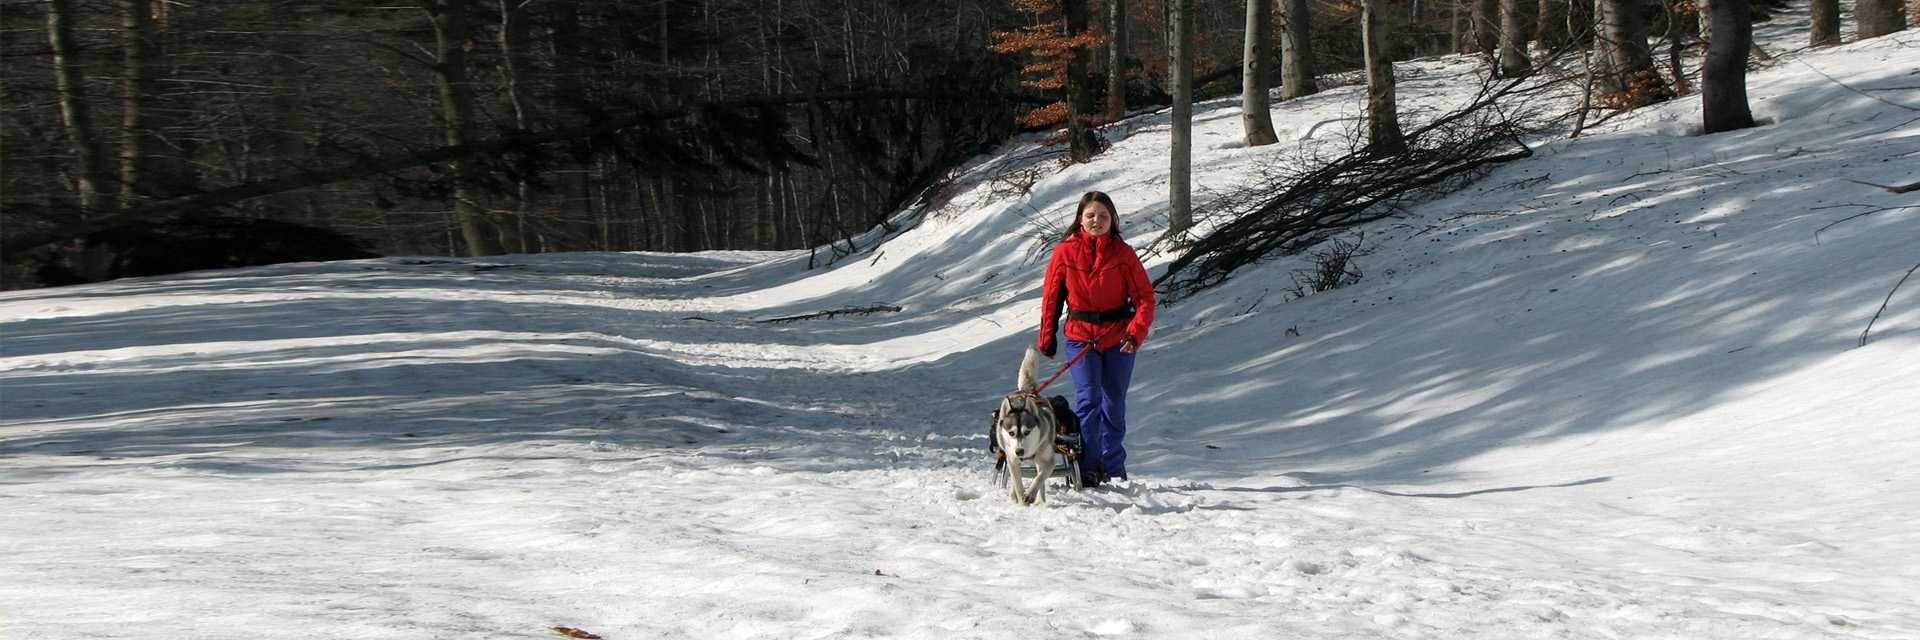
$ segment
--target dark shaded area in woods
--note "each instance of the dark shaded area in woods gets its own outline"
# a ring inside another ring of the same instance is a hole
[[[146,273],[153,259],[114,255],[145,242],[210,253],[177,264],[224,266],[369,254],[461,255],[588,250],[790,249],[822,246],[865,231],[936,185],[960,162],[1009,138],[1023,115],[1064,96],[1022,83],[1026,57],[993,52],[996,34],[1044,24],[1051,16],[1012,0],[457,0],[177,3],[154,0],[48,0],[0,5],[0,225],[6,256],[0,285],[15,287]],[[1108,49],[1109,0],[1076,3],[1098,33],[1100,55],[1084,55],[1088,104],[1108,104],[1109,86],[1124,86],[1129,110],[1168,104],[1168,2],[1136,0],[1118,5],[1129,25],[1116,55]],[[1193,78],[1199,100],[1238,92],[1247,10],[1237,3],[1194,3]],[[1474,49],[1476,8],[1470,0],[1391,4],[1395,60]],[[1275,3],[1308,8],[1312,64],[1320,75],[1359,69],[1363,61],[1358,2]],[[264,237],[241,229],[296,229],[268,249],[212,251],[212,239]],[[1577,2],[1567,4],[1571,33],[1587,18]],[[1271,17],[1278,33],[1286,30],[1285,8]]]

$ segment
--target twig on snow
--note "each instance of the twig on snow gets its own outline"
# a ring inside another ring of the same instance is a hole
[[[1920,264],[1916,264],[1914,267],[1910,268],[1889,292],[1882,304],[1871,319],[1863,331],[1857,346],[1865,346],[1872,326],[1884,311],[1894,294],[1915,271],[1920,269]]]
[[[1820,233],[1834,226],[1856,219],[1883,212],[1920,208],[1920,205],[1908,205],[1910,206],[1886,207],[1879,207],[1843,218],[1827,224],[1816,230],[1814,235],[1817,245],[1820,241]],[[1832,205],[1814,208],[1815,210],[1844,207],[1866,207],[1871,205],[1847,204],[1849,205]]]

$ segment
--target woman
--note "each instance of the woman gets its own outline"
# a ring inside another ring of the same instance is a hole
[[[1070,371],[1076,390],[1075,413],[1079,419],[1085,453],[1081,461],[1086,486],[1095,486],[1111,479],[1127,479],[1123,441],[1126,430],[1125,401],[1137,350],[1143,344],[1152,321],[1155,302],[1152,286],[1134,249],[1122,240],[1112,199],[1095,190],[1082,196],[1071,225],[1052,253],[1043,285],[1042,314],[1037,349],[1051,358],[1056,352],[1055,326],[1063,304],[1068,308],[1064,331],[1070,360],[1086,349],[1091,351],[1074,363]]]

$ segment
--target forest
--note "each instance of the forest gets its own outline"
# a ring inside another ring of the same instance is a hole
[[[7,289],[211,267],[378,255],[472,256],[566,251],[855,250],[853,237],[916,201],[934,198],[957,165],[1026,131],[1059,137],[1062,162],[1083,161],[1099,151],[1099,128],[1128,114],[1171,107],[1176,130],[1169,198],[1177,220],[1191,209],[1178,167],[1184,158],[1180,128],[1194,101],[1240,94],[1247,105],[1249,146],[1274,142],[1259,124],[1267,105],[1341,83],[1368,83],[1366,158],[1391,157],[1404,150],[1392,104],[1393,61],[1473,51],[1485,58],[1491,78],[1520,78],[1555,61],[1590,59],[1584,120],[1697,91],[1705,92],[1707,129],[1751,126],[1741,82],[1752,49],[1751,22],[1772,19],[1773,0],[1690,1],[1451,0],[898,0],[463,0],[180,3],[170,0],[38,0],[0,4],[0,214]],[[1902,0],[1861,0],[1852,6],[1861,39],[1905,28],[1909,15]],[[1840,3],[1815,1],[1808,47],[1840,43]],[[1695,47],[1708,55],[1699,69],[1681,62]]]

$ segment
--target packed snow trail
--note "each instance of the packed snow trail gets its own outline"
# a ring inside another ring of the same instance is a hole
[[[780,329],[683,320],[671,313],[544,305],[521,309],[519,294],[563,289],[585,276],[543,257],[512,257],[520,267],[488,278],[513,296],[470,295],[464,302],[408,299],[424,270],[457,272],[464,263],[283,267],[101,287],[147,289],[180,303],[118,315],[76,337],[69,319],[13,323],[8,333],[6,500],[4,608],[11,637],[380,637],[540,635],[547,625],[579,626],[612,637],[939,636],[1002,637],[1041,625],[1068,633],[1200,637],[1287,632],[1309,637],[1513,636],[1770,637],[1833,631],[1844,637],[1900,637],[1915,610],[1894,578],[1877,592],[1856,590],[1875,567],[1838,565],[1831,545],[1734,521],[1676,520],[1657,493],[1638,510],[1622,495],[1570,512],[1547,494],[1607,495],[1615,478],[1423,493],[1319,483],[1295,473],[1227,482],[1152,478],[1112,491],[1058,494],[1051,508],[1015,508],[990,487],[982,432],[992,396],[1012,378],[1008,366],[915,365],[884,373],[682,364],[629,342],[580,335],[673,336],[691,344],[716,333],[807,334],[872,331],[870,318]],[[285,303],[219,304],[225,293],[279,288],[291,280],[308,284]],[[694,283],[662,279],[617,290],[631,300],[675,298]],[[321,295],[330,288],[383,295],[353,298],[351,321]],[[645,269],[626,256],[604,256],[591,270]],[[71,358],[71,339],[97,347]]]

